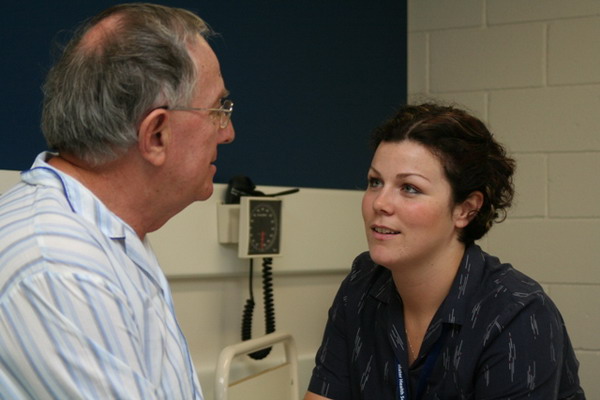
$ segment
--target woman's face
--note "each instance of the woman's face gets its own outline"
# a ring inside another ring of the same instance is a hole
[[[461,207],[453,205],[450,185],[445,176],[441,162],[428,148],[414,141],[382,142],[375,152],[368,175],[368,187],[363,197],[362,211],[370,253],[375,262],[391,269],[404,266],[418,266],[435,262],[448,248],[456,246],[458,242],[458,233],[465,224],[461,215]]]

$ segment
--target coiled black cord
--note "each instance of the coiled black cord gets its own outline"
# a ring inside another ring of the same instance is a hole
[[[265,319],[265,330],[267,334],[275,331],[275,316],[273,296],[272,275],[272,258],[263,258],[263,268],[262,272],[263,282],[263,292]],[[242,319],[242,341],[251,339],[252,335],[252,324],[254,307],[255,305],[253,291],[253,259],[250,259],[249,286],[249,296],[244,307]],[[258,360],[265,358],[271,352],[271,347],[247,354],[253,359]]]

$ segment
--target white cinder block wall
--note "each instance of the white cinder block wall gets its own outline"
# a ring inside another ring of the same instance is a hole
[[[589,399],[600,399],[600,382],[597,378],[600,363],[600,0],[408,0],[409,44],[409,98],[412,103],[432,98],[462,105],[487,122],[500,141],[505,144],[518,163],[516,182],[517,201],[507,221],[495,227],[482,245],[490,251],[542,283],[561,310],[579,359],[582,384]]]

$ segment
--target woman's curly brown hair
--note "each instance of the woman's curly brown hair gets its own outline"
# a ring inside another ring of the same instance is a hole
[[[484,236],[495,222],[502,222],[506,217],[508,208],[511,206],[514,194],[513,176],[515,169],[515,161],[507,156],[505,148],[500,145],[482,122],[461,109],[429,103],[418,105],[408,105],[403,107],[390,119],[374,130],[371,137],[371,142],[374,150],[382,142],[398,142],[409,140],[422,144],[440,159],[452,189],[454,205],[465,201],[471,193],[478,191],[483,194],[483,204],[471,222],[461,232],[459,239],[466,244],[470,244]]]

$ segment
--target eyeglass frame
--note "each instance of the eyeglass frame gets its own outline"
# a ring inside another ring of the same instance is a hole
[[[166,106],[156,107],[158,108],[167,110],[172,111],[212,111],[221,113],[220,118],[219,125],[221,129],[225,129],[228,125],[233,111],[234,103],[231,99],[223,99],[221,108],[202,108],[188,107],[178,106],[172,107]]]

